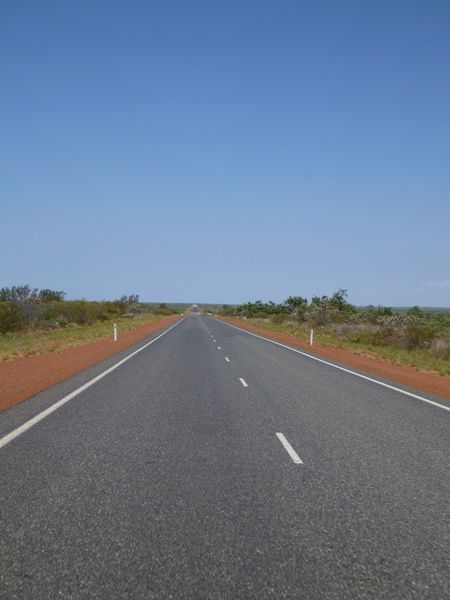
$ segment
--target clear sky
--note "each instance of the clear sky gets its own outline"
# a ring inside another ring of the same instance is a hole
[[[329,294],[341,287],[348,289],[350,302],[364,304],[450,306],[450,2],[446,0],[313,0],[164,0],[154,1],[118,0],[1,0],[0,5],[0,285],[28,284],[65,290],[70,298],[110,298],[138,292],[143,300],[234,303],[257,299],[280,301],[291,295]]]

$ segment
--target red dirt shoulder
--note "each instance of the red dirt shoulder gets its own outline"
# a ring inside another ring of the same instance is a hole
[[[5,410],[44,390],[114,355],[180,319],[180,316],[172,316],[157,322],[140,326],[135,329],[121,334],[117,342],[110,340],[100,340],[79,346],[66,348],[57,352],[25,357],[19,357],[9,361],[0,363],[0,412]]]

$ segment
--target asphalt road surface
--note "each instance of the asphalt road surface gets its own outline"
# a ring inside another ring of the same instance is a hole
[[[317,598],[450,598],[449,565],[449,412],[445,401],[418,394],[443,406],[431,404],[317,361],[234,328],[212,318],[192,314],[135,355],[91,384],[90,380],[132,353],[128,350],[0,415],[0,598],[172,598],[176,599]],[[64,403],[50,414],[41,413],[62,399]],[[67,399],[67,395],[88,383],[86,387]]]

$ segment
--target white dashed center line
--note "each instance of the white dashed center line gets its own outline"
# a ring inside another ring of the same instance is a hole
[[[303,461],[301,459],[289,443],[283,434],[284,433],[276,433],[276,435],[282,444],[285,449],[288,453],[295,464],[303,464]]]
[[[218,350],[221,350],[221,347],[219,346],[217,346]]]
[[[227,357],[225,357],[225,361],[228,362],[230,362],[230,359]]]
[[[243,378],[239,378],[239,380],[244,387],[248,387],[248,384],[246,382]]]

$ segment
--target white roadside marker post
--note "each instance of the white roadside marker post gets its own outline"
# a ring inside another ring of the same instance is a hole
[[[310,331],[309,345],[313,346],[314,331],[312,328]]]
[[[117,324],[115,323],[114,322],[113,331],[113,341],[116,342],[117,342],[118,336]]]

